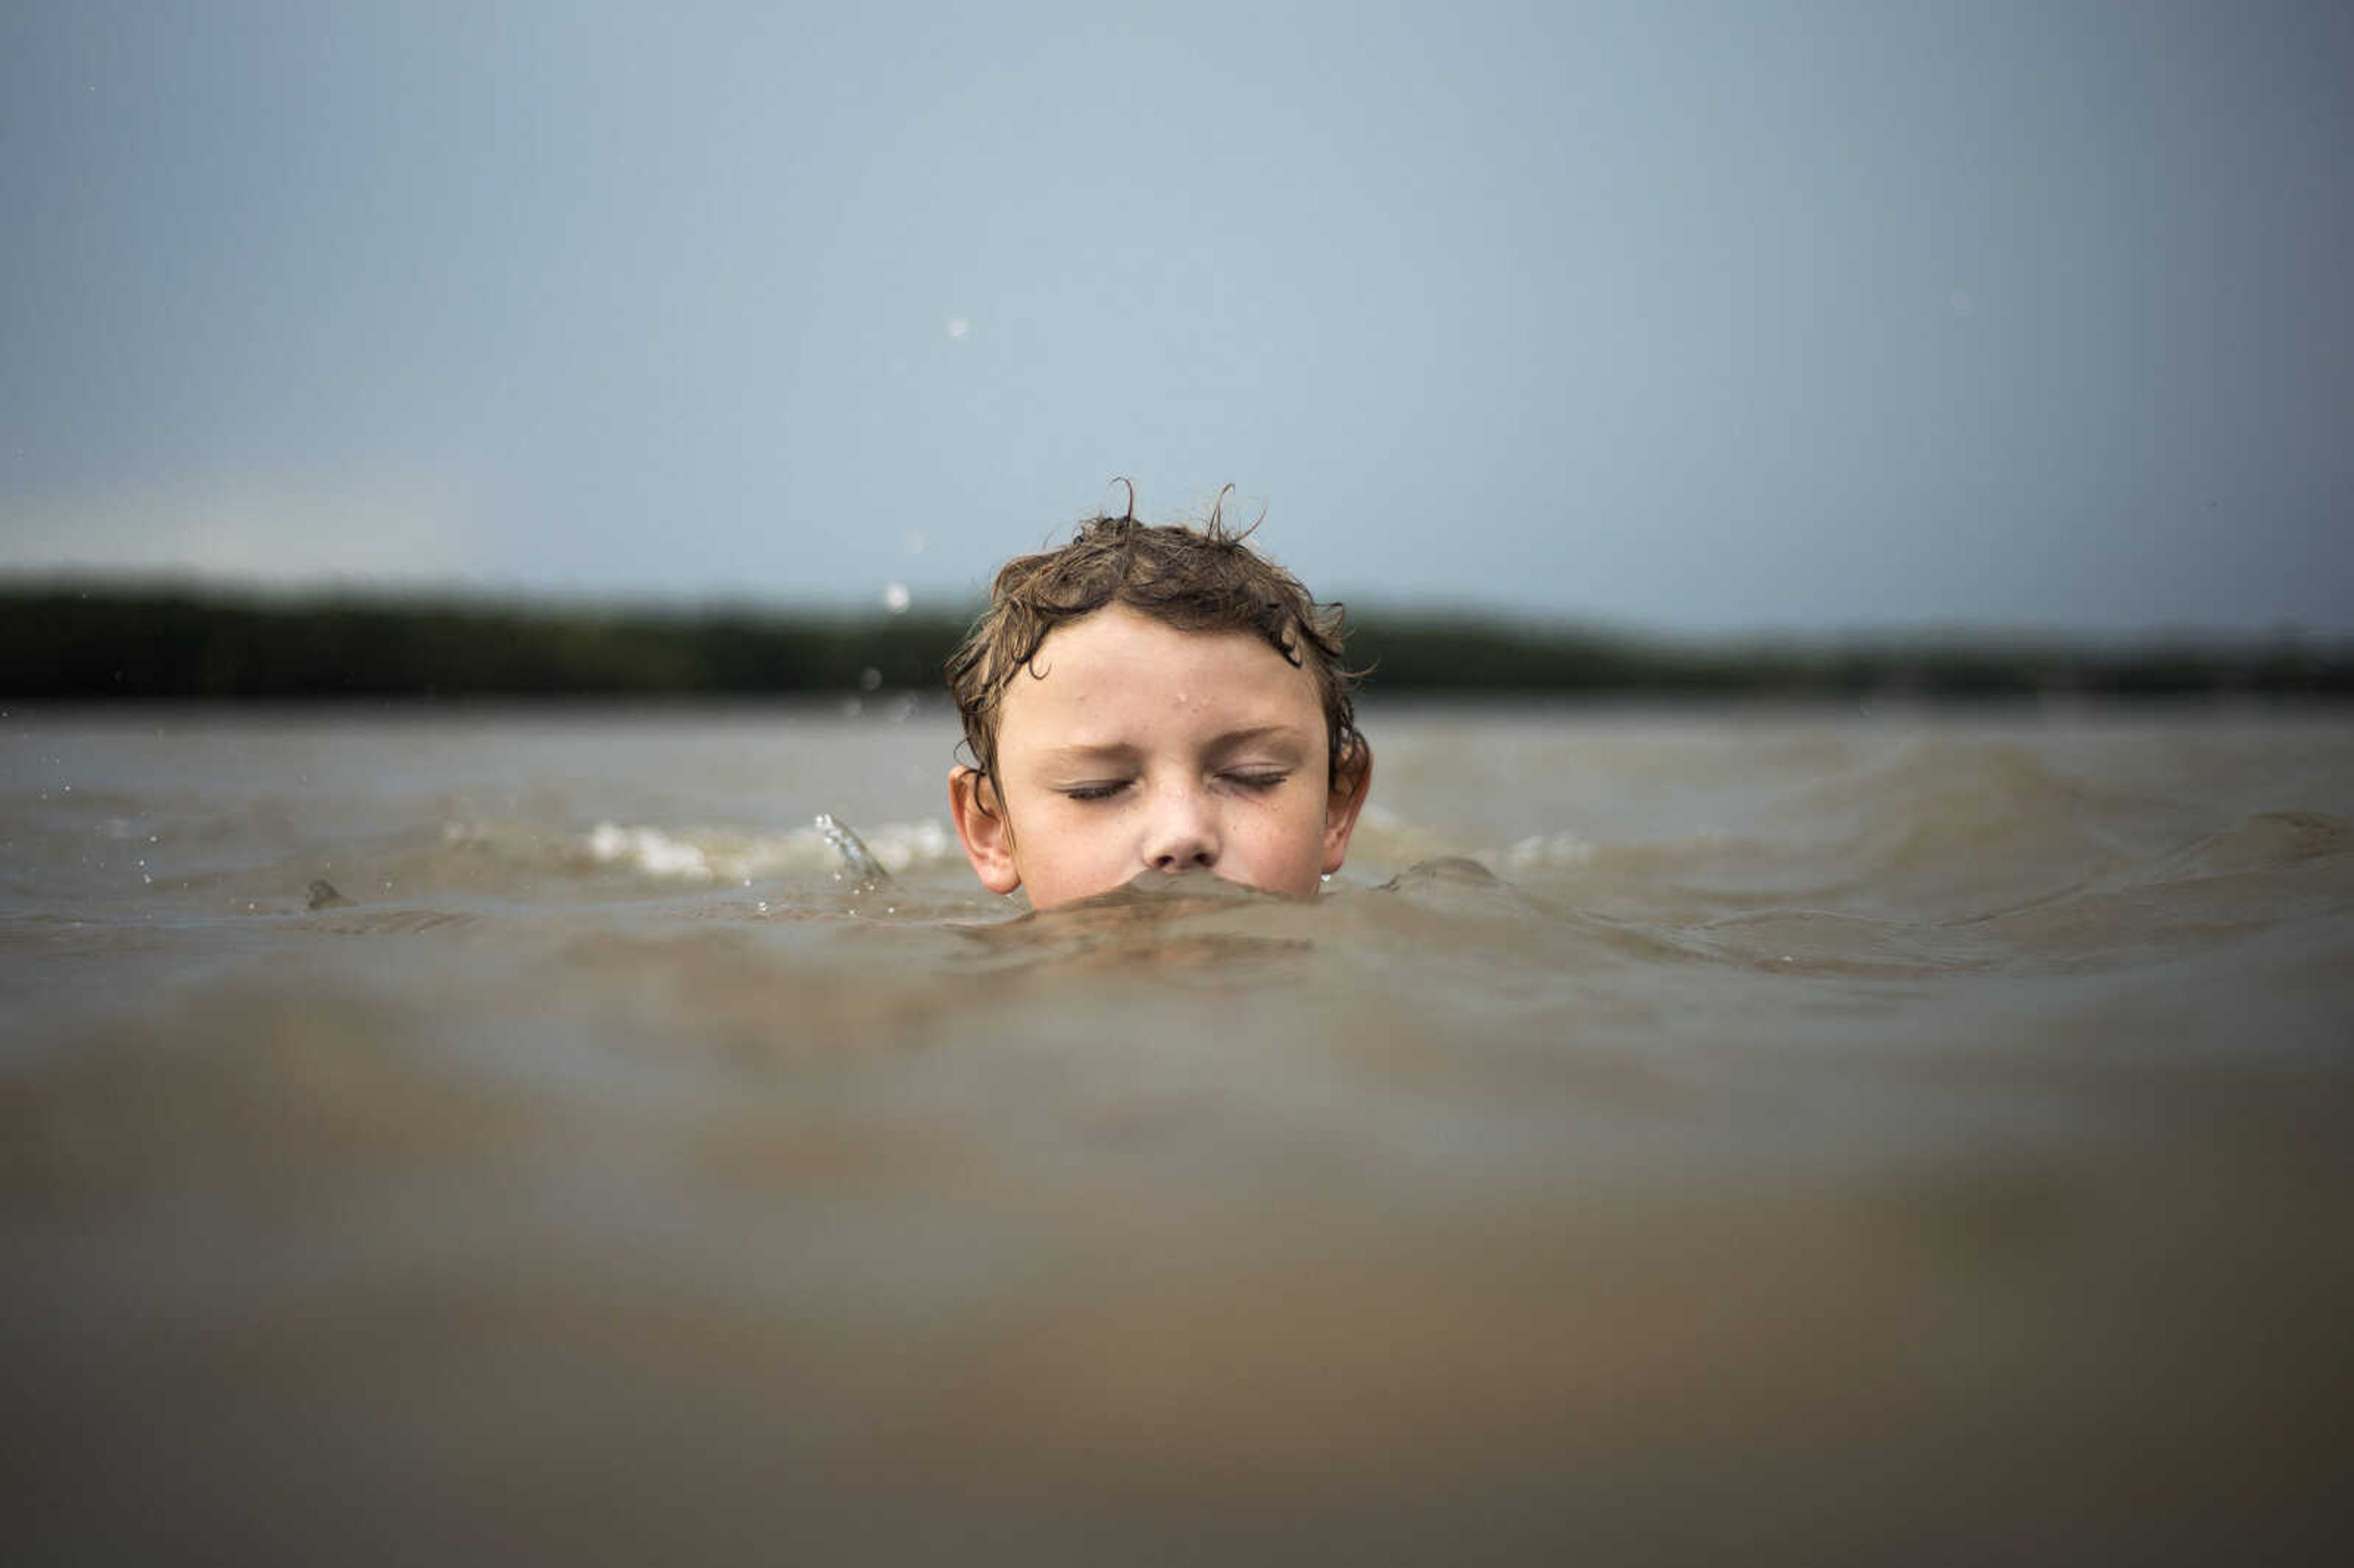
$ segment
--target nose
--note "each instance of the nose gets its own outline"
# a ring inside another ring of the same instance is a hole
[[[1156,793],[1142,847],[1144,861],[1154,869],[1167,873],[1214,868],[1220,849],[1214,816],[1198,789],[1171,786]]]

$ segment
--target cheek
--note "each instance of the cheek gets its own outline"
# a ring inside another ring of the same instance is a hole
[[[1016,852],[1027,863],[1024,879],[1055,884],[1090,884],[1082,890],[1088,893],[1107,890],[1122,879],[1113,873],[1126,867],[1130,857],[1128,842],[1118,828],[1117,814],[1076,809],[1058,798],[1028,814],[1035,828]]]
[[[1294,892],[1310,891],[1320,883],[1324,813],[1321,800],[1288,802],[1281,811],[1267,814],[1251,824],[1248,835],[1249,854],[1259,875],[1251,879]]]

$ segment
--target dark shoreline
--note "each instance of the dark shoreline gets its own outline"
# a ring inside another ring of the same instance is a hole
[[[943,663],[968,627],[970,611],[882,616],[746,607],[679,609],[343,593],[300,598],[208,589],[61,584],[0,587],[0,697],[71,701],[735,698],[939,690]],[[2134,699],[2236,694],[2334,699],[2354,698],[2354,642],[2287,633],[2242,638],[2167,632],[2135,638],[1950,632],[1712,640],[1649,637],[1464,613],[1364,609],[1352,616],[1352,662],[1372,667],[1366,690],[1384,696],[1545,694],[1649,698],[1978,699],[2063,696]]]

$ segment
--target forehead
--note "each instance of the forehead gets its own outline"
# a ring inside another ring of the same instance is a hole
[[[1046,638],[1029,666],[1016,673],[1002,696],[1000,716],[1000,745],[1017,744],[1050,728],[1058,742],[1077,729],[1087,738],[1115,738],[1108,733],[1180,724],[1236,727],[1288,724],[1322,735],[1322,706],[1315,677],[1254,633],[1243,630],[1192,631],[1180,630],[1125,606],[1114,605],[1056,630]]]

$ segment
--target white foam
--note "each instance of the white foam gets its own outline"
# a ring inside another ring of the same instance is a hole
[[[1597,847],[1594,842],[1573,832],[1564,832],[1547,835],[1535,835],[1521,839],[1508,848],[1502,856],[1505,865],[1517,871],[1541,867],[1572,867],[1586,865],[1593,860]]]
[[[703,882],[714,879],[715,872],[707,855],[698,847],[652,827],[628,828],[604,821],[596,825],[588,838],[588,853],[601,864],[620,863],[656,878]]]
[[[630,825],[600,821],[578,842],[580,850],[596,863],[663,881],[705,884],[722,882],[743,885],[763,878],[837,869],[841,855],[815,827],[774,833],[749,833],[710,826],[672,829],[650,825]],[[875,861],[893,874],[946,863],[956,853],[955,839],[942,821],[933,819],[909,822],[885,822],[860,834]]]

